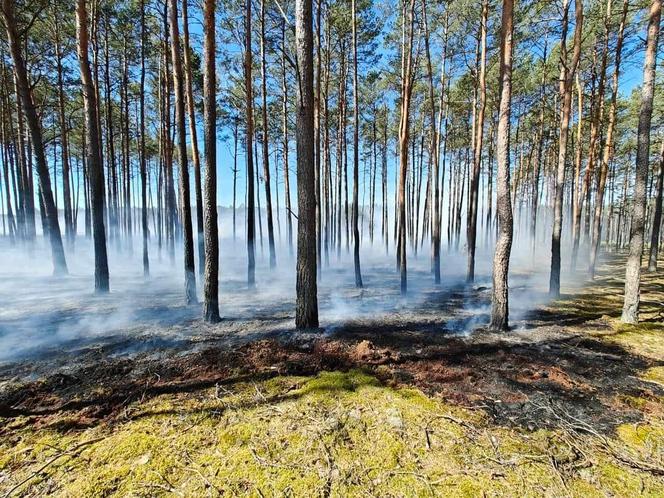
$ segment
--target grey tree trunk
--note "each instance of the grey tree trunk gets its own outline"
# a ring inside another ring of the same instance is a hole
[[[203,23],[204,35],[204,125],[205,151],[205,200],[204,205],[205,217],[204,233],[205,239],[204,302],[204,317],[206,321],[214,323],[220,321],[218,298],[218,271],[219,259],[217,213],[216,143],[216,78],[215,57],[216,53],[215,26],[215,0],[205,0],[203,7],[204,11],[204,19]]]
[[[355,285],[358,289],[363,287],[360,263],[360,238],[358,224],[359,201],[358,197],[359,171],[359,102],[358,94],[359,90],[357,68],[358,64],[357,55],[357,21],[356,4],[355,0],[351,0],[352,20],[353,54],[353,102],[354,110],[353,153],[353,196],[352,217],[354,248],[353,254],[354,258]]]
[[[406,245],[407,238],[406,197],[406,187],[408,168],[408,153],[410,122],[410,106],[413,78],[413,58],[412,49],[414,33],[414,14],[415,0],[410,0],[407,7],[404,3],[403,10],[402,45],[401,90],[401,101],[399,135],[399,168],[396,218],[397,222],[397,259],[400,276],[400,288],[402,296],[407,293],[407,268]]]
[[[70,163],[68,137],[65,109],[65,97],[63,75],[63,66],[62,62],[63,58],[60,36],[59,20],[56,17],[55,28],[55,47],[58,88],[58,110],[59,122],[61,130],[61,142],[60,146],[61,150],[63,194],[65,233],[69,249],[73,247],[75,236],[73,225],[73,219],[71,195],[70,182]]]
[[[149,237],[148,228],[147,184],[148,186],[146,161],[145,138],[145,78],[146,74],[145,59],[146,30],[145,19],[145,1],[141,0],[141,65],[140,88],[140,164],[141,190],[141,199],[142,249],[143,271],[145,276],[149,276],[149,265],[148,242]]]
[[[175,94],[176,127],[178,138],[177,148],[178,152],[180,208],[183,227],[184,262],[185,280],[185,298],[188,305],[196,302],[196,283],[193,240],[193,230],[191,216],[189,174],[186,138],[184,89],[184,82],[179,33],[177,7],[177,0],[169,0],[170,4],[169,13],[171,36],[171,49]]]
[[[289,163],[289,145],[288,122],[288,101],[286,53],[286,20],[282,22],[281,36],[281,42],[282,56],[281,60],[282,78],[282,120],[283,142],[282,144],[284,189],[287,224],[287,236],[290,255],[292,256],[293,247],[292,242],[292,231],[293,233],[292,220],[293,216],[291,206]]]
[[[484,117],[486,105],[486,57],[488,10],[488,0],[484,0],[482,6],[481,29],[480,42],[481,46],[478,88],[479,96],[479,108],[477,113],[474,145],[473,166],[469,192],[469,198],[467,228],[468,259],[467,266],[467,282],[473,282],[475,275],[475,259],[477,232],[479,185],[482,155],[484,124]]]
[[[648,271],[653,272],[657,271],[657,262],[662,215],[662,208],[664,181],[664,141],[663,139],[660,151],[659,173],[657,178],[656,197],[652,225],[652,229],[650,249]]]
[[[564,0],[560,54],[561,52],[561,74],[559,82],[559,90],[561,102],[558,160],[556,173],[554,201],[554,214],[552,238],[552,252],[549,293],[552,297],[556,298],[560,296],[561,239],[563,216],[563,195],[565,179],[565,169],[572,95],[572,84],[580,56],[583,19],[583,0],[575,0],[575,15],[576,19],[573,54],[571,63],[568,67],[566,41],[568,26],[569,4],[570,0]]]
[[[613,152],[613,139],[616,125],[617,105],[617,101],[621,56],[626,18],[628,12],[629,0],[624,0],[621,19],[615,51],[615,64],[614,73],[612,79],[612,92],[608,126],[603,151],[598,181],[593,222],[592,239],[590,254],[589,273],[591,278],[594,278],[597,258],[601,239],[602,218],[605,188],[610,164]],[[611,0],[608,0],[607,4],[606,25],[606,36],[608,45],[608,36]]]
[[[196,205],[197,231],[197,237],[199,260],[199,273],[203,273],[205,262],[203,206],[201,182],[200,160],[198,144],[192,81],[192,72],[190,56],[189,28],[188,15],[188,0],[182,0],[183,43],[185,88],[187,111],[189,122],[189,127],[191,139],[192,157],[194,165],[194,182]]]
[[[638,126],[637,147],[635,166],[635,181],[629,247],[625,276],[625,293],[623,310],[621,320],[625,323],[638,323],[639,317],[641,262],[644,243],[644,237],[646,202],[646,194],[649,164],[650,142],[650,129],[653,105],[656,60],[659,30],[662,6],[662,0],[653,0],[650,8],[647,35],[647,44],[644,63],[644,73]]]
[[[496,209],[498,218],[499,232],[493,262],[493,280],[492,311],[489,327],[494,330],[503,331],[508,329],[508,275],[513,233],[513,221],[510,188],[510,119],[512,76],[513,18],[513,0],[503,0],[501,35],[500,71],[500,81],[501,93],[499,109],[496,152],[498,167],[496,182]]]
[[[261,74],[262,96],[262,119],[263,135],[262,148],[263,170],[265,189],[268,232],[269,256],[270,260],[270,268],[276,268],[276,258],[272,204],[270,177],[269,154],[267,102],[267,76],[265,40],[265,0],[261,0],[261,38],[260,42],[261,50]]]
[[[244,66],[245,94],[246,136],[245,134],[247,185],[247,246],[248,260],[247,279],[249,287],[255,285],[255,206],[254,177],[253,138],[253,91],[252,68],[251,0],[246,0],[245,25],[245,49]]]
[[[296,51],[299,71],[298,78],[297,111],[296,121],[297,131],[297,172],[298,212],[296,302],[296,328],[301,329],[318,327],[316,232],[316,206],[314,160],[314,113],[312,0],[296,0],[295,14],[296,20]]]
[[[104,218],[104,178],[100,154],[101,144],[97,111],[97,96],[92,79],[88,57],[88,20],[85,0],[77,0],[76,11],[78,47],[78,55],[83,92],[86,120],[87,142],[88,150],[87,150],[91,189],[92,218],[95,255],[95,292],[100,293],[109,293],[109,276]]]

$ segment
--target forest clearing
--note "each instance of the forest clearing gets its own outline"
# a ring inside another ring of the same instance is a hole
[[[0,497],[109,497],[197,496],[392,497],[429,496],[664,497],[664,220],[664,80],[658,67],[662,0],[109,0],[0,0]]]

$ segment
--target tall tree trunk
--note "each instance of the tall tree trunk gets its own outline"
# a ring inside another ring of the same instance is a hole
[[[109,40],[109,22],[106,18],[105,41],[104,49],[105,61],[104,82],[105,84],[106,116],[106,127],[107,167],[108,171],[107,180],[108,186],[105,201],[106,210],[105,215],[108,219],[108,233],[110,241],[116,240],[118,243],[118,185],[115,148],[113,108],[113,101],[111,95],[111,90]],[[98,127],[100,134],[102,131],[101,126]],[[95,95],[99,95],[96,90]]]
[[[169,12],[171,36],[171,49],[175,94],[176,125],[178,137],[178,150],[180,207],[183,226],[184,263],[185,279],[185,298],[188,305],[196,302],[196,282],[194,258],[193,233],[191,215],[189,174],[186,137],[184,90],[184,83],[180,47],[177,7],[177,0],[169,0],[170,4]]]
[[[330,24],[328,19],[326,23],[326,32],[325,37],[326,41],[325,60],[324,96],[323,105],[323,127],[324,131],[323,144],[323,179],[325,218],[324,243],[325,265],[329,267],[329,253],[330,249],[333,217],[333,206],[330,198],[332,191],[331,164],[329,117],[329,88],[331,59],[330,48]]]
[[[34,194],[34,190],[33,177],[31,165],[31,156],[26,153],[26,137],[27,133],[24,126],[24,114],[21,110],[22,103],[20,95],[18,79],[15,70],[14,75],[14,84],[17,110],[16,115],[17,126],[16,131],[16,143],[19,168],[23,170],[23,176],[26,182],[24,187],[25,203],[26,237],[27,241],[34,241],[36,234]]]
[[[574,214],[571,268],[575,272],[577,262],[580,239],[581,216],[584,202],[586,202],[586,215],[585,232],[589,232],[591,204],[590,199],[593,180],[595,176],[595,164],[597,160],[599,140],[603,123],[605,84],[610,32],[611,0],[607,0],[604,27],[604,41],[601,58],[596,96],[594,103],[587,164],[581,192]],[[604,184],[606,177],[606,172],[600,172],[598,186],[598,194],[601,187],[603,197]],[[591,256],[590,269],[592,278],[594,270],[594,256]]]
[[[2,0],[2,15],[4,19],[8,43],[14,66],[17,89],[29,129],[35,157],[40,189],[40,200],[44,206],[45,223],[50,241],[54,270],[54,274],[59,275],[68,274],[67,266],[58,219],[58,215],[51,187],[50,175],[46,159],[41,128],[33,97],[32,88],[28,80],[27,71],[21,48],[22,42],[20,38],[14,11],[14,2],[10,0]]]
[[[406,217],[406,185],[408,169],[409,132],[410,122],[410,103],[412,91],[413,75],[413,59],[412,48],[414,33],[414,14],[415,0],[409,0],[408,6],[403,5],[402,49],[401,86],[401,111],[399,131],[399,174],[398,197],[398,246],[397,250],[400,275],[400,287],[402,296],[407,293],[407,282],[406,239],[407,232]]]
[[[628,258],[626,263],[624,304],[621,320],[625,323],[638,323],[639,317],[641,262],[644,243],[646,192],[648,177],[650,142],[650,129],[653,105],[656,60],[659,30],[662,6],[662,0],[653,0],[650,9],[647,36],[647,46],[645,55],[643,83],[638,127],[634,193]]]
[[[476,246],[479,190],[480,170],[481,169],[485,110],[486,106],[486,57],[488,10],[488,0],[484,0],[482,6],[480,45],[481,43],[480,56],[478,89],[479,95],[479,106],[475,123],[473,165],[472,174],[470,184],[467,227],[468,260],[467,265],[467,282],[473,282],[475,275],[475,256]]]
[[[589,274],[592,279],[595,274],[596,261],[599,250],[601,238],[601,223],[603,211],[605,186],[611,160],[613,153],[613,139],[616,123],[618,89],[622,47],[625,27],[629,4],[629,0],[624,0],[615,52],[615,66],[612,81],[612,93],[607,134],[605,140],[600,168],[595,205],[595,209],[593,221],[592,240],[590,252]],[[606,36],[608,45],[608,35],[610,19],[610,12],[611,0],[608,0],[607,5],[606,26]]]
[[[510,190],[510,119],[512,76],[513,28],[513,0],[503,0],[501,32],[500,75],[501,95],[500,99],[496,151],[498,166],[498,170],[496,182],[497,194],[497,203],[496,207],[499,227],[499,232],[493,262],[493,287],[491,320],[489,325],[491,329],[503,331],[508,329],[508,275],[513,233],[513,220]]]
[[[70,248],[74,245],[75,234],[73,230],[73,220],[71,196],[71,192],[69,180],[70,172],[70,161],[69,154],[68,133],[65,112],[65,102],[62,60],[63,59],[61,45],[59,26],[59,21],[56,17],[55,24],[55,44],[58,90],[58,110],[61,138],[60,146],[61,150],[62,172],[63,194],[65,233]]]
[[[359,187],[359,98],[357,46],[357,23],[356,0],[351,0],[352,22],[353,56],[353,102],[354,110],[353,153],[353,196],[352,217],[354,248],[353,254],[354,258],[354,262],[355,284],[357,288],[363,288],[360,263],[360,239],[358,223],[359,205],[358,191]]]
[[[189,38],[188,0],[182,0],[183,43],[185,88],[187,111],[189,122],[189,130],[191,139],[192,157],[194,165],[194,184],[196,204],[197,234],[197,238],[199,261],[199,272],[203,274],[205,263],[204,234],[203,204],[201,184],[201,175],[200,158],[198,145],[192,77],[191,57],[190,52],[191,50]]]
[[[532,195],[531,228],[531,247],[534,254],[536,248],[539,199],[539,192],[540,177],[542,169],[543,151],[543,146],[545,139],[545,128],[546,93],[547,73],[547,64],[548,32],[545,36],[542,60],[542,76],[540,84],[540,96],[541,102],[538,127],[538,137],[536,161],[534,172]]]
[[[261,75],[262,97],[262,135],[263,133],[262,148],[263,170],[265,190],[268,232],[269,256],[270,268],[276,268],[276,256],[274,236],[274,230],[271,189],[269,159],[268,117],[267,108],[267,76],[265,38],[265,4],[266,0],[261,0],[261,16],[260,20],[261,38],[260,42],[261,54]]]
[[[88,56],[88,18],[85,0],[77,0],[76,7],[76,12],[78,47],[78,55],[85,108],[88,152],[87,152],[91,183],[92,220],[95,257],[95,292],[100,293],[109,293],[109,276],[104,219],[104,178],[100,154],[101,144],[99,128],[97,97],[91,74]]]
[[[215,0],[205,0],[203,5],[204,15],[203,27],[204,31],[204,126],[205,148],[205,234],[204,308],[204,317],[207,322],[216,322],[220,320],[218,298],[218,271],[219,259],[217,213],[216,143],[216,77],[215,58],[216,54],[215,25]]]
[[[164,35],[163,46],[163,97],[164,107],[162,115],[163,121],[162,139],[164,179],[165,212],[165,230],[166,234],[168,251],[171,264],[175,263],[175,234],[177,222],[176,202],[173,172],[173,152],[171,132],[171,83],[169,59],[170,50],[169,45],[169,23],[168,19],[169,1],[164,1],[164,23],[163,30]]]
[[[246,0],[245,23],[245,48],[244,63],[245,103],[246,127],[245,146],[247,181],[247,242],[248,262],[247,279],[249,287],[255,285],[255,209],[253,139],[254,130],[253,117],[253,92],[252,65],[251,0]]]
[[[236,211],[237,179],[238,169],[237,164],[239,133],[239,117],[235,116],[233,120],[233,167],[232,171],[233,175],[233,197],[232,214],[233,236],[234,243],[236,239]]]
[[[656,197],[653,217],[650,249],[649,258],[648,271],[653,272],[657,271],[657,261],[659,246],[660,232],[662,221],[662,209],[664,182],[664,139],[660,148],[659,171],[657,177]]]
[[[572,84],[580,56],[581,46],[581,38],[583,22],[583,0],[575,0],[575,13],[576,19],[572,60],[568,66],[566,40],[568,28],[569,4],[570,0],[564,0],[560,54],[561,62],[561,73],[559,83],[559,92],[561,101],[559,143],[558,159],[555,184],[554,217],[552,240],[552,253],[549,292],[551,296],[556,298],[560,296],[560,270],[561,256],[560,252],[563,217],[563,195],[565,180],[565,176],[568,134],[571,109],[572,89]]]
[[[316,19],[315,24],[316,28],[315,51],[316,55],[314,107],[314,137],[315,149],[314,147],[315,165],[314,171],[315,173],[316,217],[316,243],[317,266],[318,270],[316,278],[320,279],[322,272],[322,261],[321,257],[322,235],[321,214],[322,216],[321,187],[321,77],[322,63],[321,40],[322,33],[321,30],[322,0],[316,0]]]
[[[296,20],[296,49],[298,65],[297,126],[297,159],[298,221],[296,292],[296,327],[300,329],[318,327],[316,239],[314,157],[314,109],[312,0],[296,0],[295,14]]]
[[[145,139],[145,78],[146,74],[145,59],[146,30],[145,19],[145,0],[141,0],[141,60],[140,95],[140,162],[141,190],[141,199],[142,251],[143,271],[145,276],[149,276],[149,266],[148,243],[149,235],[148,228],[147,183]]]
[[[430,48],[430,41],[426,0],[422,0],[422,6],[424,29],[424,36],[427,67],[427,73],[429,86],[430,124],[432,132],[430,144],[430,159],[432,166],[430,176],[433,186],[431,199],[432,223],[431,237],[432,249],[432,269],[435,284],[439,284],[441,279],[440,268],[440,218],[439,203],[440,197],[439,184],[440,136],[443,107],[442,95],[445,87],[444,81],[447,45],[447,14],[446,20],[442,61],[441,78],[441,97],[439,101],[438,120],[436,118],[436,107],[434,97],[434,84]]]
[[[121,112],[121,121],[124,120],[122,135],[123,141],[123,172],[124,176],[123,180],[123,201],[124,207],[123,212],[124,216],[125,242],[131,253],[133,247],[132,236],[131,197],[131,174],[130,151],[129,120],[130,122],[129,109],[129,85],[128,52],[127,41],[125,37],[124,43],[123,58],[123,72],[121,90],[122,100],[124,108]]]
[[[289,250],[291,256],[293,251],[292,236],[293,229],[292,226],[292,216],[289,171],[289,145],[288,122],[288,99],[287,76],[286,51],[286,21],[282,20],[281,43],[282,56],[281,60],[282,78],[282,122],[283,140],[282,144],[284,188],[285,192],[285,201],[287,224],[287,234]]]

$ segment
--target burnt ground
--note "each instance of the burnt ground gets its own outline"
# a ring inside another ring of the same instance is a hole
[[[662,418],[663,383],[642,379],[646,371],[664,365],[661,349],[648,350],[635,341],[622,340],[639,331],[617,326],[622,288],[620,258],[615,258],[603,267],[599,278],[560,300],[520,314],[515,323],[515,330],[504,334],[489,333],[478,326],[469,334],[466,326],[484,321],[489,296],[487,287],[460,285],[426,294],[413,306],[406,305],[373,319],[370,314],[319,330],[297,333],[281,324],[290,317],[286,311],[277,318],[278,327],[268,317],[255,334],[246,334],[234,341],[231,333],[242,324],[229,318],[220,327],[229,329],[210,338],[179,343],[158,336],[143,338],[141,347],[118,340],[107,346],[92,346],[68,353],[44,370],[36,360],[2,366],[0,377],[3,381],[0,400],[0,438],[24,427],[47,428],[63,432],[80,430],[127,417],[127,407],[168,393],[196,393],[207,388],[288,375],[311,376],[323,371],[363,370],[389,386],[413,386],[448,403],[484,412],[496,424],[530,430],[556,427],[574,420],[579,430],[590,427],[601,434],[611,434],[620,424],[640,422],[647,413]],[[662,334],[662,278],[644,273],[643,296],[644,331]],[[444,314],[440,309],[483,309],[473,313]]]

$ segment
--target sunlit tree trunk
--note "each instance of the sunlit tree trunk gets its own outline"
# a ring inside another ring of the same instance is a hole
[[[604,41],[601,56],[596,95],[594,99],[593,106],[588,154],[588,159],[581,189],[581,194],[575,207],[573,223],[573,232],[571,266],[572,271],[576,270],[580,240],[581,217],[584,204],[586,204],[585,229],[586,235],[589,231],[591,206],[590,199],[593,179],[596,175],[595,170],[595,165],[597,161],[599,140],[603,122],[605,85],[610,30],[611,0],[607,0],[604,27]],[[594,270],[594,260],[591,265],[591,270]],[[602,174],[600,171],[600,183]],[[606,174],[603,176],[605,182]],[[602,184],[602,195],[604,186]],[[580,142],[577,146],[581,146]]]
[[[650,246],[648,271],[653,272],[657,271],[657,261],[659,246],[660,233],[662,221],[662,209],[664,182],[664,139],[660,148],[659,169],[657,177],[656,195],[652,225],[651,242]]]
[[[298,216],[296,299],[296,327],[300,329],[318,327],[317,281],[316,234],[315,180],[314,175],[314,112],[312,0],[296,0],[295,14],[296,24],[295,29],[296,49],[299,72],[298,76],[297,109],[297,164]]]
[[[479,101],[475,126],[473,164],[469,193],[469,201],[467,227],[468,260],[467,265],[467,282],[473,282],[475,275],[475,255],[476,247],[479,189],[480,171],[482,158],[484,119],[486,104],[486,61],[487,39],[488,7],[488,0],[484,0],[482,6],[480,43],[481,47],[480,52],[479,77],[478,85]]]
[[[414,33],[414,14],[415,0],[409,0],[408,4],[403,4],[402,51],[401,84],[401,101],[399,135],[399,167],[397,228],[398,236],[397,258],[400,275],[400,287],[402,296],[407,293],[407,271],[406,250],[407,236],[406,199],[406,185],[408,169],[408,158],[410,122],[410,104],[412,92],[413,76],[413,58],[412,49]]]
[[[626,265],[624,305],[621,320],[625,323],[637,323],[639,318],[641,262],[644,243],[646,192],[648,176],[650,144],[650,131],[655,81],[655,71],[659,29],[662,6],[662,0],[653,0],[650,7],[641,101],[638,128],[634,193],[632,209],[632,221],[630,233],[629,252]]]
[[[622,47],[625,27],[629,4],[628,0],[624,0],[615,52],[615,63],[612,81],[612,92],[608,126],[603,149],[598,181],[593,222],[592,241],[590,251],[589,274],[594,279],[596,263],[600,247],[605,187],[608,173],[613,154],[613,145],[616,123],[618,90]],[[611,0],[608,0],[606,18],[606,42],[608,46]]]
[[[581,38],[583,22],[583,5],[582,0],[575,0],[575,14],[576,18],[573,53],[571,63],[568,60],[566,42],[568,27],[569,5],[570,0],[564,0],[560,54],[560,60],[561,71],[559,83],[559,92],[561,103],[560,116],[559,148],[555,182],[554,213],[552,240],[552,253],[549,292],[552,297],[558,297],[560,293],[561,237],[563,218],[563,196],[565,180],[565,169],[572,94],[572,84],[580,56],[581,46]]]
[[[497,195],[496,207],[499,227],[499,232],[493,262],[493,286],[491,319],[489,327],[494,330],[503,331],[508,329],[508,316],[509,312],[508,297],[508,275],[513,233],[513,220],[510,191],[510,118],[512,79],[513,23],[514,16],[513,9],[513,0],[503,0],[501,32],[500,71],[500,99],[496,149],[498,168],[496,183]]]

